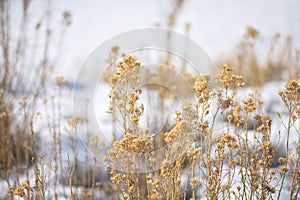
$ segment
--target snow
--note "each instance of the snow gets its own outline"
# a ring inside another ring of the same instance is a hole
[[[190,22],[192,26],[190,38],[200,45],[214,61],[229,54],[245,32],[245,26],[250,25],[258,29],[260,36],[259,40],[263,42],[279,31],[283,36],[292,35],[295,47],[300,47],[300,23],[299,2],[295,0],[288,0],[284,2],[279,0],[271,1],[262,1],[258,0],[248,1],[232,0],[234,1],[216,0],[207,1],[187,0],[178,16],[178,23],[173,29],[180,33],[184,33],[183,29],[185,22]],[[157,23],[164,27],[172,1],[148,0],[139,1],[135,0],[123,1],[119,0],[105,1],[92,0],[87,2],[82,0],[74,1],[63,0],[55,1],[52,8],[54,21],[53,26],[55,30],[61,11],[68,10],[73,14],[72,24],[66,36],[63,50],[59,67],[52,76],[62,75],[71,81],[71,83],[76,83],[74,90],[84,92],[89,87],[89,83],[76,82],[77,76],[83,64],[92,51],[105,41],[118,34],[135,29],[153,27]],[[108,100],[107,95],[110,88],[106,85],[100,85],[95,92],[95,104],[90,106],[94,109],[97,120],[96,127],[90,127],[90,133],[95,133],[99,127],[101,131],[99,138],[106,143],[112,140],[112,117],[105,112],[108,107]],[[62,108],[62,115],[63,123],[61,127],[63,155],[72,154],[69,135],[62,130],[67,126],[66,120],[73,115],[72,94],[73,85],[69,84],[63,89]],[[285,113],[284,107],[280,103],[280,99],[276,91],[283,87],[284,82],[271,82],[261,88],[262,100],[266,103],[265,112],[270,114],[276,112]],[[36,119],[36,130],[38,130],[42,148],[39,153],[47,152],[46,158],[51,159],[51,135],[47,130],[46,114]],[[87,139],[87,135],[79,130],[81,141],[76,142],[80,163],[86,164],[84,159]],[[41,1],[34,1],[30,11],[33,19],[43,18],[42,11],[46,4]],[[145,113],[152,117],[159,111],[154,101],[150,110],[146,108]],[[171,113],[179,108],[178,102],[169,101],[171,109],[164,112]],[[41,98],[38,102],[37,111],[44,112],[45,107]],[[243,99],[251,89],[246,87],[237,98]],[[16,7],[12,17],[18,21],[20,7]],[[57,94],[53,83],[49,83],[49,94]],[[172,121],[174,114],[165,115],[167,121]],[[0,187],[2,191],[6,190],[6,183],[0,182]],[[292,134],[291,144],[297,140],[296,134]],[[273,128],[275,133],[278,129],[279,125],[274,124]],[[89,161],[93,158],[93,154],[89,154]],[[275,119],[276,115],[271,115],[271,120]],[[57,38],[53,38],[53,42],[57,42]],[[147,97],[142,97],[143,102]],[[64,164],[68,163],[64,159]]]
[[[281,0],[269,1],[262,1],[258,0],[248,1],[233,0],[229,2],[224,0],[199,1],[197,0],[186,0],[178,15],[178,22],[174,28],[174,30],[180,33],[184,33],[184,25],[187,21],[192,25],[190,36],[194,41],[202,46],[213,59],[220,58],[232,51],[234,46],[245,32],[245,27],[249,25],[257,29],[260,33],[260,41],[271,38],[275,33],[279,33],[284,36],[293,35],[295,47],[299,48],[300,34],[300,25],[299,2],[295,0],[279,1]],[[66,0],[53,2],[52,7],[53,14],[52,19],[53,27],[58,26],[61,19],[61,13],[65,10],[69,10],[72,14],[72,25],[68,31],[68,34],[64,43],[64,50],[61,62],[61,68],[55,73],[71,78],[75,78],[81,65],[91,52],[99,45],[110,38],[118,34],[136,29],[142,28],[155,27],[157,23],[162,27],[166,27],[167,18],[174,0],[161,1],[159,0],[146,0],[138,1],[134,0],[124,1],[119,0],[105,1],[90,0],[88,3],[81,0],[74,1]],[[44,18],[43,14],[46,4],[44,1],[33,1],[30,10],[33,24],[40,19]],[[20,8],[16,2],[13,14],[13,18],[17,20],[21,12],[19,12]],[[53,37],[52,42],[57,40]],[[71,69],[73,73],[68,73]]]

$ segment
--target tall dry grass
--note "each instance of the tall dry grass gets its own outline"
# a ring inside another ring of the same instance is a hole
[[[221,73],[217,77],[207,76],[195,77],[185,71],[185,67],[182,63],[181,70],[193,85],[196,103],[186,102],[175,114],[175,119],[169,131],[167,125],[156,135],[149,134],[146,129],[141,129],[139,123],[145,108],[138,100],[143,90],[135,88],[140,79],[138,58],[128,56],[116,66],[111,66],[107,74],[111,87],[111,93],[109,97],[111,101],[110,111],[114,116],[118,112],[122,117],[123,137],[118,141],[115,135],[112,147],[104,159],[119,168],[107,168],[110,174],[110,182],[97,179],[100,173],[98,160],[94,156],[91,170],[80,171],[76,136],[78,129],[88,123],[85,118],[73,117],[68,120],[68,126],[63,128],[62,107],[63,86],[68,82],[62,77],[56,77],[55,94],[41,95],[48,76],[56,65],[58,57],[51,57],[49,52],[53,31],[50,26],[51,12],[51,0],[46,8],[46,21],[37,21],[34,30],[35,35],[40,35],[44,41],[42,49],[31,48],[25,33],[30,29],[28,9],[32,1],[24,0],[22,6],[22,15],[20,27],[16,30],[11,25],[11,16],[12,2],[0,0],[1,49],[0,66],[0,179],[7,189],[3,199],[57,199],[62,197],[66,199],[101,199],[105,197],[114,199],[264,199],[299,198],[300,163],[299,114],[300,87],[299,82],[295,76],[299,69],[299,53],[293,52],[291,38],[287,38],[282,48],[277,46],[279,35],[274,36],[265,64],[259,64],[254,43],[257,43],[258,31],[249,27],[245,36],[239,46],[238,55],[232,62],[236,69],[226,65],[220,68]],[[259,91],[255,91],[241,101],[235,96],[244,85],[261,85],[268,81],[280,79],[283,72],[288,72],[290,79],[282,89],[277,89],[288,114],[287,119],[284,113],[276,113],[279,117],[274,120],[261,111],[265,106],[260,97]],[[52,139],[51,160],[40,151],[38,138],[39,132],[34,128],[37,118],[42,118],[48,126],[47,130]],[[87,132],[89,139],[86,145],[96,154],[103,151],[103,145],[97,135]],[[167,27],[172,28],[176,22],[176,17],[184,1],[177,1],[168,19]],[[68,134],[72,153],[63,156],[62,149],[62,132]],[[166,106],[165,102],[169,97],[161,86],[151,88],[159,94],[161,111]],[[60,35],[61,41],[71,21],[70,12],[64,12]],[[283,149],[270,138],[274,136],[280,138],[287,137]],[[115,63],[118,53],[118,48],[114,47],[107,60]],[[35,108],[42,98],[45,110],[41,113]],[[34,68],[33,72],[24,71],[24,66],[28,66],[28,61]],[[272,128],[274,123],[281,123],[281,132]],[[12,37],[13,32],[23,33],[15,41]],[[36,82],[27,82],[26,77],[37,77]],[[296,145],[289,142],[292,136],[298,138]],[[222,119],[222,128],[216,127],[218,119]],[[171,54],[165,60],[165,64],[171,64]],[[39,43],[40,37],[35,37],[33,44]],[[141,159],[146,165],[141,166],[136,161]],[[34,57],[37,51],[43,52],[41,56]],[[18,103],[21,112],[14,112]],[[85,151],[86,164],[90,154]],[[144,158],[138,157],[139,153],[147,154]],[[159,149],[164,150],[157,154],[151,154]],[[67,165],[62,162],[64,157],[68,160]],[[134,173],[142,171],[148,169],[147,173]],[[186,35],[191,27],[187,25]],[[283,150],[284,156],[277,155]],[[32,49],[32,54],[28,54],[28,49]],[[279,167],[274,167],[274,163],[279,163]],[[125,93],[123,88],[129,88]]]
[[[140,76],[138,72],[141,64],[135,58],[128,56],[117,65],[117,69],[111,79],[111,92],[109,96],[111,100],[110,111],[119,112],[122,119],[124,138],[113,143],[113,147],[103,159],[113,166],[107,168],[110,172],[112,181],[116,186],[124,199],[222,199],[265,199],[282,198],[282,190],[289,188],[289,199],[297,199],[299,195],[299,154],[299,145],[291,146],[290,141],[291,128],[297,131],[292,134],[298,134],[298,126],[294,126],[300,118],[298,112],[300,91],[298,81],[294,80],[288,81],[283,90],[278,92],[289,114],[287,121],[280,117],[276,120],[281,123],[283,128],[283,134],[278,130],[272,130],[272,121],[269,116],[262,112],[263,103],[260,97],[259,91],[255,91],[243,100],[239,102],[235,96],[239,89],[245,85],[243,76],[235,74],[232,67],[224,65],[219,76],[215,79],[205,76],[197,77],[194,86],[197,104],[185,103],[181,111],[177,111],[172,130],[164,133],[164,143],[166,147],[161,159],[153,156],[152,152],[159,151],[155,141],[160,137],[149,136],[145,130],[139,128],[139,120],[143,113],[144,106],[138,102],[139,95],[143,92],[139,89],[135,89],[138,84]],[[286,143],[285,150],[278,149],[278,144],[271,140],[272,134],[279,139],[286,133]],[[217,115],[223,119],[222,128],[217,130],[214,126]],[[284,156],[278,157],[280,151],[286,151]],[[217,102],[217,109],[213,109],[213,102]],[[140,169],[153,169],[145,173]],[[185,176],[189,177],[186,182],[182,182]],[[156,169],[158,162],[164,163]],[[279,163],[280,167],[274,167],[274,163]],[[293,150],[293,157],[289,155]],[[143,155],[142,160],[138,155]],[[253,120],[255,125],[250,124]],[[217,85],[213,89],[212,85]],[[212,84],[213,80],[217,81]]]
[[[221,59],[223,60],[216,62],[221,64],[225,62],[235,67],[238,73],[244,76],[246,85],[251,86],[261,86],[265,83],[275,80],[282,80],[286,81],[287,77],[292,78],[298,78],[299,70],[299,50],[295,49],[293,38],[292,36],[283,36],[277,33],[271,38],[267,38],[252,26],[247,26],[245,34],[236,46],[236,49],[226,57]],[[261,46],[261,43],[264,43],[268,46]]]

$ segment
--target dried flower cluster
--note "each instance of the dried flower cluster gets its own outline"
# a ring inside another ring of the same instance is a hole
[[[155,141],[157,137],[141,137],[143,131],[138,128],[138,124],[133,121],[127,111],[133,112],[137,108],[138,95],[142,93],[132,86],[138,84],[138,79],[132,79],[136,82],[131,82],[129,87],[137,95],[116,96],[126,102],[129,109],[123,109],[120,116],[126,116],[126,120],[131,122],[124,124],[124,138],[114,142],[113,149],[108,152],[105,160],[118,166],[119,171],[111,168],[111,179],[117,186],[125,199],[177,199],[181,198],[186,199],[189,191],[192,199],[200,199],[204,196],[208,199],[272,199],[277,192],[280,197],[286,174],[290,169],[293,189],[289,190],[291,196],[298,196],[299,169],[299,156],[293,157],[276,157],[277,147],[271,140],[272,128],[272,121],[268,115],[262,113],[263,103],[257,90],[248,97],[240,102],[235,99],[238,88],[245,85],[243,77],[234,73],[231,67],[224,65],[217,83],[221,83],[216,88],[212,88],[209,77],[203,76],[196,78],[193,88],[196,96],[197,102],[193,104],[186,102],[182,105],[181,110],[176,112],[176,117],[172,129],[163,134],[163,139],[166,147],[158,150]],[[297,81],[291,81],[286,86],[286,90],[279,93],[288,108],[293,125],[298,119],[299,87]],[[117,72],[112,79],[112,92],[120,83],[125,84],[124,80],[120,77],[121,72]],[[218,135],[219,130],[214,130],[214,123],[219,114],[224,120],[224,125],[221,129],[222,133]],[[146,169],[147,173],[135,174],[129,173],[132,169],[137,170]],[[121,102],[120,99],[116,100],[115,94],[111,93],[110,97],[113,102]],[[274,161],[282,165],[277,169],[272,169]],[[213,111],[212,102],[217,101],[217,109]],[[240,176],[241,181],[237,184],[234,180],[236,176]],[[137,122],[140,117],[143,112],[137,112]],[[188,180],[183,181],[184,174],[188,174]],[[116,104],[112,104],[114,108],[121,110]],[[205,193],[201,193],[201,186],[205,188]],[[137,164],[142,162],[144,166]],[[129,69],[135,70],[134,66]],[[293,161],[289,165],[289,160]]]
[[[30,199],[33,191],[33,189],[30,185],[30,184],[29,180],[24,180],[26,181],[23,181],[21,185],[15,189],[11,188],[10,189],[10,193],[17,196],[21,197],[25,197],[26,194],[27,196],[27,198]]]
[[[57,60],[52,60],[48,49],[52,49],[51,37],[58,31],[51,29],[49,21],[51,7],[49,2],[45,16],[38,20],[33,31],[38,36],[29,41],[24,37],[29,17],[30,1],[24,0],[21,15],[18,45],[13,45],[15,38],[9,37],[16,27],[11,27],[10,2],[0,0],[1,42],[0,95],[0,176],[2,183],[8,183],[4,199],[59,199],[61,194],[70,199],[102,199],[103,192],[113,199],[147,199],[151,200],[204,199],[281,199],[287,196],[292,200],[300,198],[300,86],[296,76],[299,71],[299,53],[292,52],[292,38],[288,36],[279,50],[276,45],[281,36],[277,33],[272,39],[266,61],[262,65],[255,49],[260,33],[255,28],[248,26],[245,34],[237,49],[236,60],[230,60],[237,69],[225,64],[220,70],[220,75],[215,79],[207,75],[196,77],[187,68],[187,62],[181,63],[180,76],[176,75],[178,67],[172,60],[172,53],[167,52],[162,65],[157,66],[156,73],[145,74],[136,58],[131,56],[124,56],[122,61],[116,64],[119,58],[119,46],[112,47],[107,60],[109,66],[102,78],[110,83],[111,89],[109,94],[110,104],[108,112],[113,115],[113,139],[111,148],[103,159],[107,162],[111,182],[103,182],[96,178],[100,177],[98,156],[104,152],[102,138],[97,134],[91,134],[88,129],[88,121],[83,117],[75,116],[66,120],[68,127],[63,127],[62,109],[61,100],[67,80],[60,76],[55,78],[56,88],[55,94],[44,96],[44,114],[37,105],[41,93],[31,90],[43,91],[48,74],[52,72]],[[149,85],[148,100],[153,100],[152,94],[157,94],[159,107],[154,124],[164,117],[164,110],[175,97],[169,90],[188,98],[195,94],[196,102],[185,102],[175,114],[174,123],[166,123],[155,135],[152,131],[157,127],[144,127],[141,120],[147,110],[140,101],[142,91],[139,85],[140,79],[152,82],[165,82],[168,87]],[[286,72],[291,78],[279,94],[287,113],[277,113],[280,125],[272,113],[266,113],[258,90],[239,100],[236,95],[244,85],[260,86],[266,81],[282,79],[282,72]],[[45,120],[52,143],[50,153],[53,159],[45,161],[45,154],[39,155],[38,143],[39,131],[35,123],[36,118]],[[86,125],[86,144],[91,151],[86,150],[84,156],[79,155],[77,132],[81,125]],[[169,28],[175,27],[177,20],[177,16],[183,6],[184,0],[176,0],[166,22]],[[67,27],[71,24],[71,12],[63,11],[61,42]],[[67,157],[67,167],[64,163],[62,133],[70,142],[71,153]],[[91,152],[93,153],[91,168],[81,174],[79,157],[89,164]],[[40,59],[35,52],[40,50],[27,48],[29,43],[40,44],[39,38],[43,35],[43,45],[37,45],[43,53]],[[33,73],[22,69],[30,63]],[[185,32],[189,34],[191,25],[186,23]],[[280,126],[280,131],[275,131],[274,124]],[[27,93],[19,98],[19,91]],[[194,86],[187,89],[186,82]],[[19,102],[17,110],[14,101]],[[273,141],[277,137],[280,142]],[[278,143],[284,141],[284,146]],[[37,80],[39,87],[35,87]],[[97,191],[101,196],[96,195]]]
[[[235,88],[244,86],[245,82],[244,84],[243,77],[241,75],[237,75],[233,73],[233,68],[227,65],[224,65],[221,71],[220,80],[222,84],[222,85],[225,90],[230,88],[233,89]]]

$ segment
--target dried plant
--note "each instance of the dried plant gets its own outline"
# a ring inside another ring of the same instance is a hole
[[[115,141],[112,148],[104,159],[113,164],[109,168],[112,182],[117,186],[124,199],[173,199],[186,198],[198,199],[202,198],[211,199],[272,199],[276,197],[280,198],[282,187],[286,184],[285,177],[289,166],[294,170],[291,174],[292,181],[290,195],[296,198],[298,194],[298,187],[299,174],[298,169],[299,161],[298,152],[292,161],[288,162],[289,156],[279,158],[278,162],[284,165],[278,168],[273,168],[274,159],[278,159],[276,155],[278,148],[271,140],[272,128],[272,122],[269,116],[262,113],[263,103],[259,96],[259,90],[249,94],[249,97],[239,102],[236,98],[236,94],[239,88],[244,86],[243,76],[235,74],[233,68],[226,65],[222,68],[220,76],[216,78],[216,83],[211,84],[212,79],[208,76],[201,76],[195,79],[194,88],[197,101],[193,104],[187,102],[182,105],[181,111],[176,111],[176,117],[172,129],[164,134],[165,149],[160,160],[152,152],[158,151],[153,137],[147,137],[145,130],[139,129],[139,120],[143,113],[144,105],[136,103],[142,91],[135,89],[139,81],[138,69],[141,64],[129,55],[117,65],[118,69],[111,79],[111,92],[109,96],[111,100],[110,111],[118,111],[121,118],[120,123],[123,124],[124,136],[120,141]],[[298,115],[298,82],[290,81],[286,86],[286,90],[279,93],[289,110],[290,125],[286,126],[288,132],[294,125]],[[215,121],[218,115],[223,119],[223,125],[221,129],[215,129]],[[141,173],[141,159],[144,164],[143,169],[153,169]],[[189,177],[188,182],[182,182],[185,175]],[[217,108],[213,109],[212,102],[217,102]],[[201,188],[204,188],[205,193],[201,193]],[[236,176],[240,178],[236,183]],[[212,84],[218,86],[213,88]],[[133,79],[128,79],[129,75]],[[298,151],[298,146],[294,149]]]
[[[148,78],[146,74],[141,73],[141,63],[134,57],[127,55],[117,65],[113,64],[118,60],[119,47],[113,46],[107,60],[110,66],[103,78],[110,83],[110,104],[108,112],[113,115],[113,142],[111,148],[103,159],[110,165],[105,168],[109,171],[111,184],[105,179],[97,180],[100,175],[98,155],[104,152],[102,141],[97,134],[92,134],[86,129],[86,145],[93,153],[91,171],[79,171],[78,129],[88,123],[87,119],[74,116],[67,120],[67,128],[63,124],[62,109],[63,87],[69,83],[62,77],[55,77],[55,93],[41,96],[41,92],[46,90],[45,85],[48,75],[57,64],[63,39],[66,29],[71,23],[71,14],[67,11],[63,13],[62,25],[57,48],[57,55],[52,57],[49,52],[53,32],[50,21],[51,17],[51,1],[48,2],[45,13],[46,21],[37,21],[34,30],[35,36],[42,34],[44,42],[41,49],[37,48],[40,37],[34,37],[34,47],[29,49],[27,36],[30,0],[23,0],[21,17],[20,33],[15,42],[11,36],[14,30],[10,21],[12,2],[0,0],[0,52],[0,146],[0,176],[7,189],[4,199],[58,199],[62,196],[67,199],[98,199],[105,198],[97,192],[103,192],[112,199],[164,199],[168,200],[187,199],[281,199],[288,196],[290,200],[299,199],[300,181],[300,136],[299,123],[300,87],[296,75],[299,70],[299,52],[293,52],[292,37],[287,37],[282,47],[277,46],[281,37],[278,33],[273,37],[267,57],[262,64],[259,60],[257,53],[257,45],[260,34],[255,28],[249,26],[237,49],[237,54],[231,61],[236,68],[226,65],[220,68],[220,74],[216,76],[204,75],[197,77],[187,71],[185,63],[173,63],[169,52],[163,62],[173,69],[179,65],[181,73],[194,90],[195,102],[186,102],[177,110],[172,124],[167,124],[156,134],[149,132],[154,127],[141,128],[141,119],[144,115],[145,106],[139,101],[143,92],[139,85],[141,79]],[[268,81],[282,79],[283,72],[287,72],[290,79],[279,94],[287,113],[276,113],[279,118],[272,118],[272,113],[263,113],[264,105],[259,90],[255,90],[242,100],[237,98],[240,88],[249,85],[259,86]],[[47,130],[52,140],[50,152],[41,153],[38,144],[39,131],[35,127],[37,118],[42,118],[48,125]],[[151,86],[147,88],[158,93],[160,111],[166,107],[166,101],[175,97],[166,92],[166,88]],[[167,26],[172,29],[176,24],[177,18],[184,1],[177,0],[168,16]],[[63,155],[62,134],[66,134],[70,142],[71,155]],[[169,75],[169,71],[158,65],[157,70],[161,77],[153,77],[152,81],[162,80]],[[167,82],[183,94],[186,90],[177,79]],[[28,81],[25,77],[38,77],[39,87],[34,87],[35,83]],[[42,97],[45,109],[42,113],[36,109]],[[285,142],[284,148],[273,142],[272,137]],[[24,71],[22,66],[29,66],[34,68],[33,73]],[[274,129],[272,125],[280,122],[280,131]],[[190,29],[190,24],[186,24],[185,31],[188,36]],[[15,111],[17,103],[22,114],[17,115]],[[89,152],[85,150],[85,162],[89,161]],[[163,112],[157,112],[157,120],[162,119]],[[115,136],[121,128],[121,139]],[[43,52],[41,57],[35,57],[36,52]],[[62,161],[67,158],[67,167]],[[298,141],[290,141],[295,137]],[[284,151],[285,156],[278,153]]]

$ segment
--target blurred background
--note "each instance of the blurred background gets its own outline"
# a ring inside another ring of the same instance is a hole
[[[257,30],[259,34],[257,40],[258,49],[262,54],[266,54],[273,36],[279,32],[283,44],[286,37],[292,36],[292,44],[294,49],[300,48],[300,15],[299,11],[300,5],[297,0],[289,0],[285,1],[275,0],[259,1],[261,0],[245,1],[233,0],[229,1],[221,0],[202,1],[196,0],[184,0],[174,14],[174,12],[177,2],[174,0],[129,0],[123,1],[119,0],[103,1],[92,0],[88,1],[74,0],[61,0],[59,1],[50,1],[50,5],[48,1],[32,1],[29,10],[30,17],[33,24],[43,19],[48,5],[50,6],[52,28],[55,30],[61,17],[61,13],[66,10],[72,15],[72,21],[65,37],[60,63],[60,67],[56,73],[74,79],[81,65],[91,52],[99,45],[111,37],[124,32],[140,28],[155,27],[170,28],[180,33],[185,34],[185,29],[187,22],[190,26],[189,37],[201,46],[215,62],[226,60],[234,55],[236,47],[246,32],[246,27],[250,26]],[[12,15],[18,20],[21,13],[22,5],[22,1],[12,1]],[[175,15],[174,24],[170,27],[170,15]],[[55,42],[57,38],[52,38],[51,42]],[[67,73],[72,69],[72,73]]]

